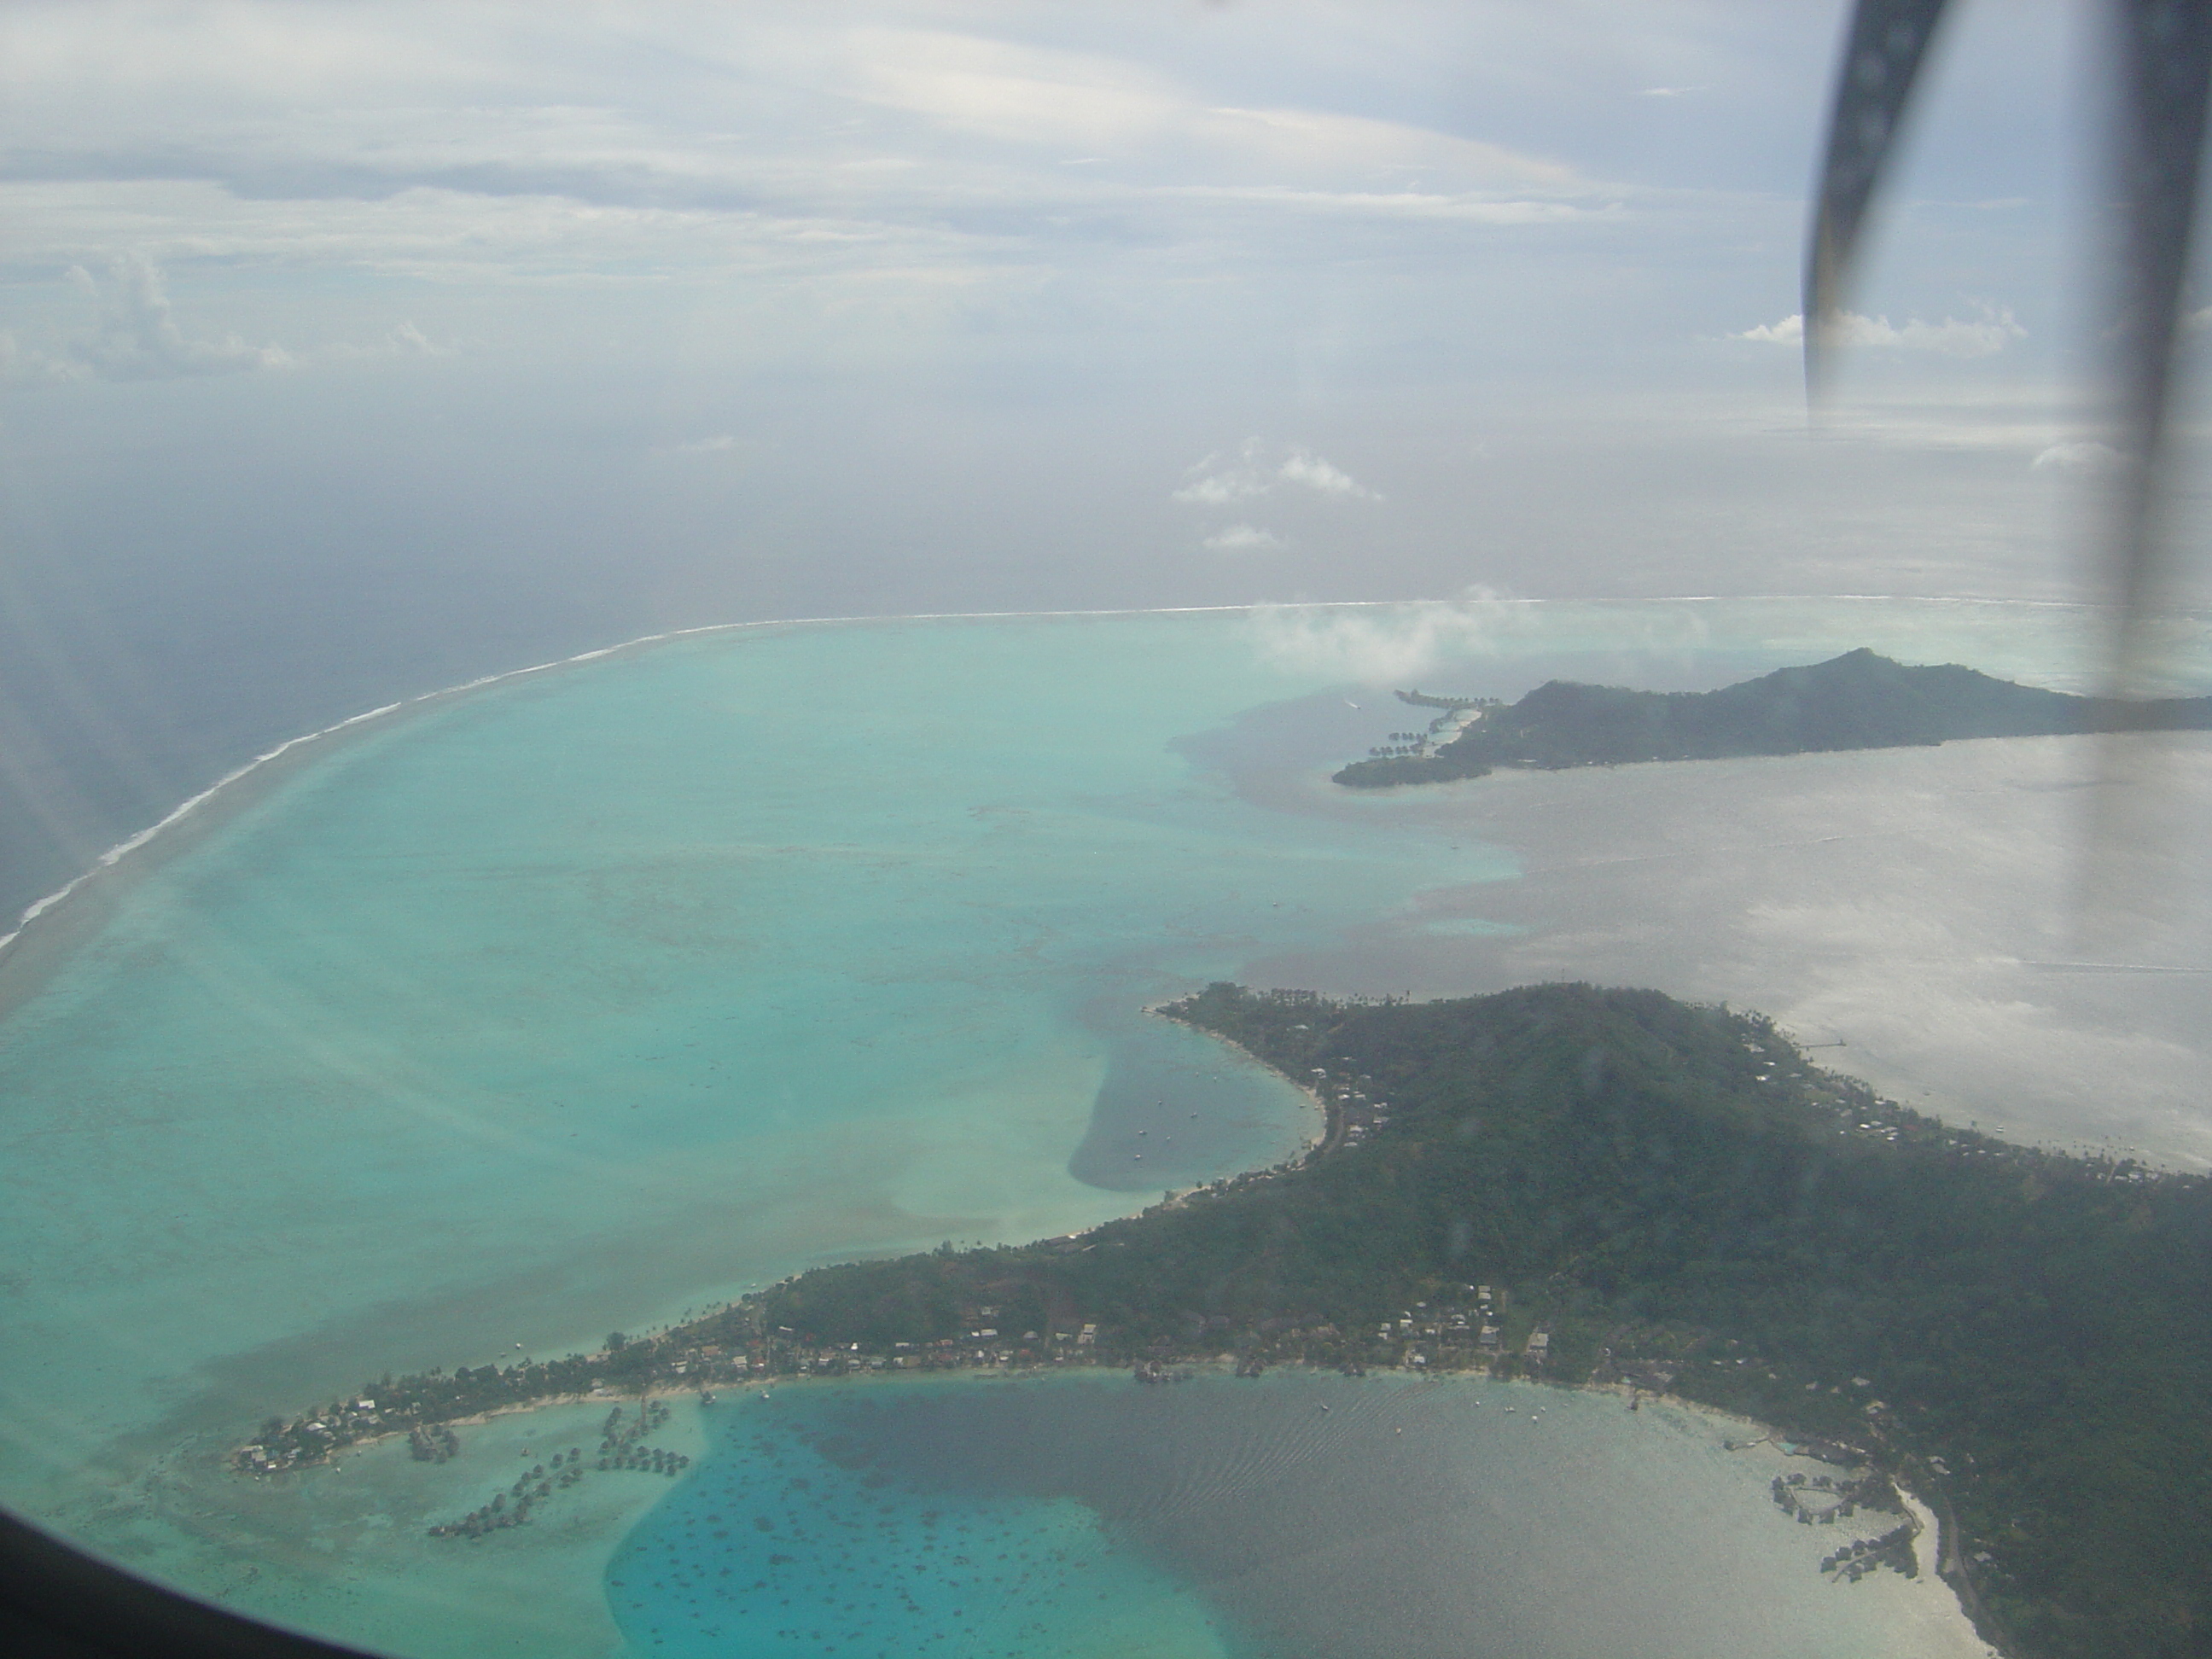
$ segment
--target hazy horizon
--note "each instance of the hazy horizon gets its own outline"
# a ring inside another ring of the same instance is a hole
[[[2100,460],[2079,357],[2094,296],[2087,26],[2059,0],[1961,12],[1880,242],[1833,417],[1808,435],[1793,331],[1806,194],[1841,24],[1841,5],[1123,5],[1030,9],[946,1],[767,13],[689,3],[635,8],[15,5],[0,15],[8,246],[0,254],[0,432],[9,562],[0,602],[0,862],[60,876],[260,747],[393,698],[662,629],[778,617],[1385,599],[1840,592],[2080,599],[2071,528]]]

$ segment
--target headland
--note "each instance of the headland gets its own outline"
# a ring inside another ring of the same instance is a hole
[[[1395,742],[1335,772],[1333,781],[1350,787],[1374,788],[1480,777],[1502,766],[1544,769],[1923,745],[1980,738],[2212,729],[2212,697],[2136,700],[2080,696],[2005,681],[1958,665],[1911,667],[1863,647],[1820,664],[1788,668],[1707,693],[1657,693],[1553,679],[1510,705],[1400,691],[1401,702],[1442,709],[1425,732],[1393,733]]]
[[[1461,1001],[1353,1003],[1218,984],[1163,1012],[1240,1046],[1318,1094],[1331,1120],[1322,1143],[1293,1165],[1218,1182],[1079,1236],[816,1269],[659,1336],[554,1362],[382,1381],[371,1423],[338,1410],[264,1427],[241,1468],[292,1468],[363,1430],[424,1429],[464,1413],[556,1395],[719,1389],[787,1378],[1012,1368],[1114,1367],[1160,1386],[1206,1364],[1256,1377],[1275,1365],[1519,1378],[1617,1389],[1632,1410],[1653,1395],[1737,1413],[1850,1475],[1775,1488],[1802,1525],[1842,1525],[1863,1508],[1898,1516],[1902,1486],[1947,1516],[1946,1571],[1985,1638],[2021,1656],[2181,1653],[2212,1575],[2212,1484],[2203,1480],[2212,1317],[2201,1294],[2212,1237],[2212,1182],[2008,1144],[1942,1125],[1815,1066],[1765,1019],[1642,993],[1550,985]],[[1895,1520],[1832,1553],[1828,1570],[1845,1577],[1916,1559]]]

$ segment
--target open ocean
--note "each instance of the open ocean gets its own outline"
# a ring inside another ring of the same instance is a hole
[[[2024,833],[2038,848],[1992,916],[1989,887],[1957,889],[1985,972],[1989,929],[2048,930],[2047,872],[2075,820],[2021,815],[2082,751],[2045,744],[1962,765],[1972,790],[1942,789],[1939,750],[1717,769],[1765,850],[1686,841],[1636,878],[1611,853],[1698,818],[1694,789],[1669,806],[1626,773],[1348,799],[1325,773],[1420,719],[1365,679],[1419,615],[1354,609],[769,625],[689,635],[404,706],[253,772],[35,920],[0,967],[0,1142],[11,1176],[0,1224],[0,1500],[148,1571],[311,1629],[409,1654],[757,1653],[842,1651],[1081,1652],[1285,1656],[1398,1649],[1556,1654],[1974,1652],[1937,1588],[1828,1585],[1703,1419],[1554,1395],[1522,1443],[1465,1390],[1291,1376],[1139,1392],[1121,1380],[797,1390],[683,1412],[663,1440],[700,1456],[683,1479],[596,1474],[523,1533],[465,1546],[426,1538],[552,1446],[593,1435],[604,1407],[577,1406],[465,1431],[461,1459],[420,1466],[392,1443],[280,1482],[231,1477],[218,1459],[256,1425],[398,1370],[586,1350],[830,1260],[1072,1231],[1299,1150],[1315,1113],[1286,1083],[1140,1008],[1219,977],[1381,992],[1491,989],[1523,967],[1785,1009],[1833,912],[1784,889],[1808,868],[1859,906],[1911,913],[1927,961],[1944,960],[1943,868]],[[1893,602],[1711,602],[1512,607],[1447,636],[1427,689],[1511,696],[1552,674],[1692,688],[1861,646],[2078,687],[2081,618],[2060,608]],[[2172,1075],[2196,1072],[2203,964],[2161,960],[2139,1006],[2106,975],[2084,1002],[2045,973],[2057,1029],[2094,1046],[2133,1013],[2172,1026]],[[2176,1161],[2212,1150],[2203,1112],[2158,1075],[2140,1098],[2044,1108],[2051,1135],[2130,1138]],[[1911,881],[1796,860],[1784,805],[1814,799],[1831,840],[1840,814],[1879,809]],[[1965,1017],[1883,1063],[1948,1087],[2004,1036]],[[1700,934],[1674,974],[1666,943],[1688,868],[1747,873]],[[1857,967],[1865,1030],[1911,1012],[1872,958]],[[1575,907],[1603,892],[1611,933]]]

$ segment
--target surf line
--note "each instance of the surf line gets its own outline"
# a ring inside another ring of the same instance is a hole
[[[1464,594],[1452,598],[1267,602],[1238,605],[861,615],[762,619],[703,624],[653,633],[544,662],[493,673],[380,706],[287,740],[231,770],[149,825],[106,849],[84,872],[23,909],[12,930],[0,936],[0,962],[32,925],[98,876],[112,869],[229,788],[299,747],[332,737],[404,710],[511,681],[682,638],[751,629],[910,622],[1079,619],[1095,617],[1433,608],[1462,605],[1533,607],[1558,605],[1649,605],[1804,600],[2009,605],[2094,611],[2097,605],[2063,601],[2015,601],[1969,595],[1796,595],[1791,594],[1639,596],[1598,601]]]
[[[0,936],[0,953],[4,953],[28,927],[105,870],[110,869],[236,782],[298,746],[382,717],[404,707],[405,703],[392,703],[360,713],[316,732],[292,738],[219,778],[215,783],[186,799],[161,819],[104,851],[88,869],[56,890],[34,902],[21,913],[13,931]]]
[[[31,926],[90,882],[195,813],[227,790],[295,750],[402,711],[499,684],[677,639],[720,633],[797,627],[910,622],[1014,620],[1249,612],[1259,606],[1225,605],[1201,606],[860,615],[761,619],[704,624],[649,634],[560,658],[483,676],[380,706],[288,739],[235,768],[178,805],[159,820],[105,850],[82,873],[23,909],[12,930],[0,936],[0,961]],[[1285,610],[1376,608],[1452,602],[1449,600],[1315,601],[1270,608]]]

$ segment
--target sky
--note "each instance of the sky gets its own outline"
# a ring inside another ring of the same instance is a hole
[[[1808,191],[1843,21],[1834,0],[1453,0],[1453,3],[688,4],[8,3],[0,6],[1,730],[20,856],[53,857],[264,744],[396,696],[660,628],[778,617],[1375,599],[1849,592],[2074,597],[2081,512],[2102,463],[2081,367],[2095,285],[2093,46],[2084,4],[1960,0],[1863,285],[1836,405],[1810,430],[1800,392],[1796,312]]]

